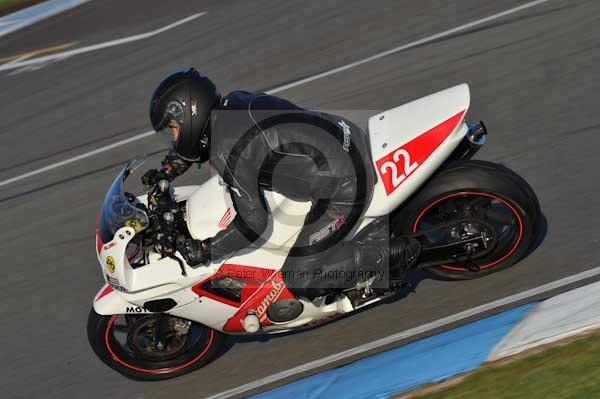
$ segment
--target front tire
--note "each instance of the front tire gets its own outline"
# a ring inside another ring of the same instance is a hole
[[[436,224],[442,224],[465,217],[479,218],[488,225],[493,225],[497,239],[494,248],[484,256],[475,260],[475,267],[456,262],[428,268],[431,273],[447,279],[461,280],[481,277],[510,267],[522,258],[535,240],[536,232],[541,213],[538,200],[532,188],[524,179],[511,170],[503,166],[489,162],[474,160],[463,160],[450,164],[436,175],[396,214],[392,218],[392,235],[409,234],[434,228]],[[425,235],[424,239],[425,243],[434,239]]]
[[[142,315],[100,315],[92,308],[89,315],[87,329],[89,343],[98,357],[107,365],[130,379],[146,381],[167,379],[183,375],[195,370],[211,362],[218,353],[223,344],[224,334],[192,321],[186,336],[177,337],[174,330],[170,339],[163,351],[158,351],[151,346],[150,331],[153,326],[152,318],[156,318],[156,314]]]

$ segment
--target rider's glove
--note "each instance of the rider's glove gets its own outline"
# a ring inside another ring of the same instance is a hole
[[[141,177],[141,181],[144,186],[144,190],[147,191],[155,185],[160,179],[160,172],[156,169],[150,169]]]
[[[173,177],[171,171],[163,169],[159,170],[155,169],[150,169],[142,176],[141,180],[143,185],[146,192],[148,191],[161,180],[165,180],[172,181]]]
[[[162,167],[160,170],[152,169],[148,171],[142,176],[141,180],[146,191],[148,191],[161,180],[165,179],[171,182],[178,176],[186,172],[193,163],[182,159],[174,153],[169,152],[161,162]]]
[[[210,259],[209,242],[208,244],[207,240],[203,241],[190,239],[186,239],[178,243],[178,249],[181,254],[185,260],[190,266],[194,266],[200,264],[204,265],[208,263]]]

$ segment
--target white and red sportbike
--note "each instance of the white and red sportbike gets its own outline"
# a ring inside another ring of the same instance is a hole
[[[189,266],[175,249],[177,238],[182,235],[196,239],[205,239],[225,228],[235,215],[229,194],[215,176],[200,186],[173,187],[164,179],[146,195],[138,197],[123,191],[123,183],[135,166],[130,163],[119,174],[107,193],[99,218],[97,237],[97,253],[106,283],[95,296],[88,322],[88,335],[91,346],[102,361],[127,377],[144,380],[166,379],[187,373],[209,363],[222,349],[224,334],[269,334],[315,326],[373,303],[401,291],[402,281],[392,281],[388,290],[373,289],[368,279],[350,289],[311,300],[295,297],[286,286],[279,271],[302,226],[310,204],[293,201],[271,192],[265,193],[272,217],[264,240],[225,259],[205,265]],[[423,248],[416,268],[424,268],[447,279],[473,279],[509,267],[526,255],[535,239],[537,226],[542,217],[536,195],[524,179],[502,165],[469,159],[485,142],[487,133],[482,123],[471,125],[464,122],[470,100],[468,85],[462,84],[370,117],[368,124],[371,155],[377,178],[372,198],[356,227],[346,239],[381,240],[382,236],[413,236],[421,241]],[[290,215],[298,215],[298,221],[290,222]]]

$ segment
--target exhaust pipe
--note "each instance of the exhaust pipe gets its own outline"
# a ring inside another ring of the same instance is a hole
[[[470,144],[478,148],[482,147],[486,143],[487,130],[482,120],[478,123],[473,125],[469,125],[469,129],[466,135],[467,140],[469,140]]]
[[[483,122],[481,121],[475,124],[469,124],[467,133],[452,154],[451,159],[469,159],[486,143],[487,137],[487,130]]]

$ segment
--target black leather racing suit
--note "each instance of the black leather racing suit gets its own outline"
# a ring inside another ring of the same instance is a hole
[[[224,97],[219,107],[213,110],[211,117],[211,161],[221,178],[228,186],[237,215],[229,226],[210,239],[210,251],[212,260],[224,257],[249,246],[261,236],[267,237],[270,213],[264,197],[266,191],[274,191],[297,201],[311,201],[312,206],[304,221],[301,231],[288,255],[282,271],[289,289],[297,295],[312,297],[324,294],[333,289],[349,288],[360,278],[353,272],[380,262],[385,255],[378,246],[341,241],[355,226],[370,199],[374,182],[374,172],[370,158],[367,138],[363,131],[348,120],[332,115],[302,109],[286,100],[265,94],[236,91]],[[174,176],[183,173],[190,164],[171,158],[166,164],[172,166]]]

